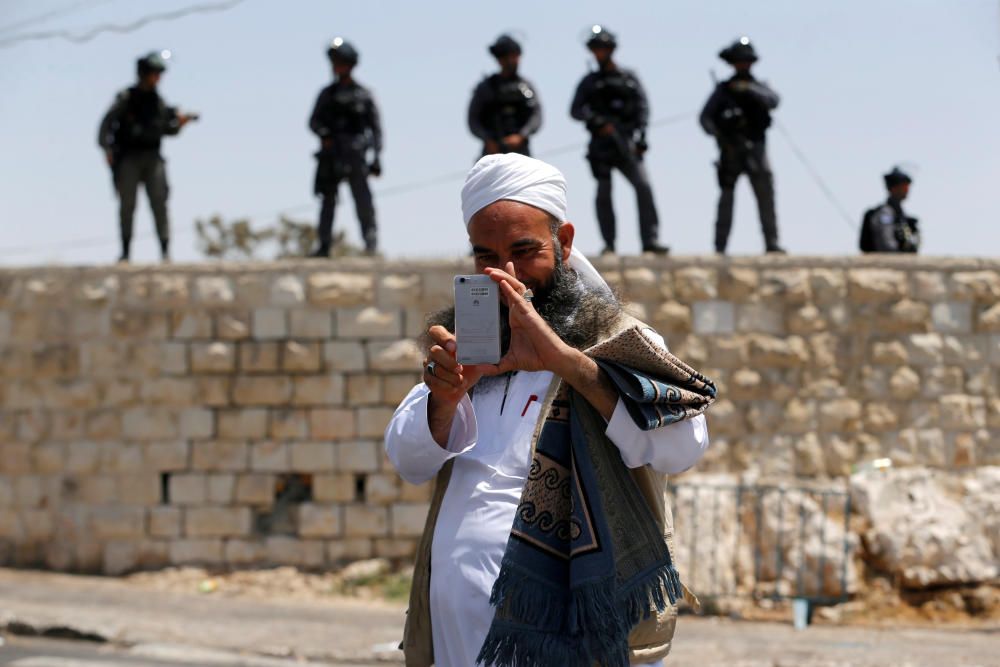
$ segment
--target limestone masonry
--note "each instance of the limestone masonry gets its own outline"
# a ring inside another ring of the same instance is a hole
[[[422,352],[414,338],[422,332],[425,313],[451,303],[452,275],[471,271],[465,261],[406,262],[359,260],[180,266],[0,269],[0,563],[109,573],[181,563],[244,565],[279,563],[321,568],[351,559],[378,556],[405,560],[414,553],[431,489],[401,483],[382,453],[382,433],[394,407],[419,379]],[[685,258],[624,258],[596,263],[638,316],[660,329],[674,352],[718,382],[720,399],[708,414],[713,446],[696,471],[795,482],[844,478],[856,464],[887,456],[897,465],[955,470],[1000,464],[1000,260],[925,258]]]

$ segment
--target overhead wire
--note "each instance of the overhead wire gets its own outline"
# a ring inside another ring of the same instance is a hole
[[[48,21],[52,19],[64,17],[76,12],[81,9],[88,9],[95,6],[113,1],[114,0],[82,0],[61,8],[50,10],[42,14],[25,19],[20,20],[0,27],[0,34],[22,29],[29,26]]]
[[[57,39],[61,39],[73,43],[85,43],[106,32],[111,32],[121,34],[133,32],[153,22],[176,20],[193,14],[222,12],[232,9],[246,0],[227,0],[222,2],[196,4],[169,11],[145,15],[127,24],[101,24],[81,33],[74,33],[68,30],[57,30],[15,34],[7,37],[0,37],[0,48],[7,48],[24,42]]]

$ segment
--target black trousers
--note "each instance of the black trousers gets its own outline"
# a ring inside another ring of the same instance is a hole
[[[366,250],[374,252],[377,246],[377,226],[372,194],[368,184],[368,168],[363,152],[354,152],[346,156],[334,158],[320,154],[315,189],[322,199],[317,230],[318,241],[322,249],[329,249],[332,242],[332,234],[334,217],[340,183],[344,180],[348,182],[352,195]]]
[[[767,157],[765,143],[761,141],[748,146],[731,143],[720,142],[720,157],[716,164],[720,193],[715,230],[715,247],[718,252],[725,252],[731,230],[734,206],[734,193],[736,182],[741,174],[746,173],[750,181],[757,203],[760,221],[766,249],[771,250],[779,247],[775,205],[773,174]]]
[[[588,156],[592,171],[597,181],[596,204],[596,212],[602,236],[607,247],[614,248],[616,237],[616,218],[612,202],[612,171],[617,168],[632,185],[636,192],[639,222],[640,239],[644,249],[656,244],[658,240],[658,216],[648,175],[641,157],[630,142],[618,142],[612,137],[594,137],[591,141]]]
[[[154,150],[126,154],[120,157],[120,162],[117,166],[115,183],[119,196],[120,209],[119,214],[119,222],[123,256],[128,257],[133,233],[133,223],[139,184],[143,184],[149,201],[161,247],[165,253],[169,240],[169,226],[167,208],[167,201],[169,192],[164,159]]]

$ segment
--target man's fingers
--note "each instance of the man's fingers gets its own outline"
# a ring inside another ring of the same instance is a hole
[[[518,310],[523,313],[534,312],[530,302],[526,301],[518,291],[508,282],[500,282],[500,289],[507,299],[509,308]]]
[[[508,262],[506,271],[501,269],[493,268],[488,268],[484,271],[491,279],[500,284],[506,282],[513,286],[517,294],[521,294],[528,288],[522,282],[517,279],[513,271],[513,264]]]
[[[428,353],[428,359],[436,363],[436,369],[443,369],[459,375],[462,371],[462,367],[457,361],[453,354],[439,345],[436,345],[431,347]]]
[[[452,354],[456,351],[456,337],[444,327],[440,325],[433,325],[428,331],[428,336],[436,343]]]

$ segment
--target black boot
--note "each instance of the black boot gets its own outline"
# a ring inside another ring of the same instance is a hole
[[[310,257],[317,258],[329,258],[331,249],[329,245],[324,244],[320,244],[316,250],[312,253],[311,253]]]
[[[642,251],[645,253],[650,253],[658,255],[665,255],[669,253],[669,247],[660,244],[654,241],[648,244],[644,245]]]
[[[165,263],[170,263],[169,246],[169,239],[160,238],[161,257],[161,261]]]

